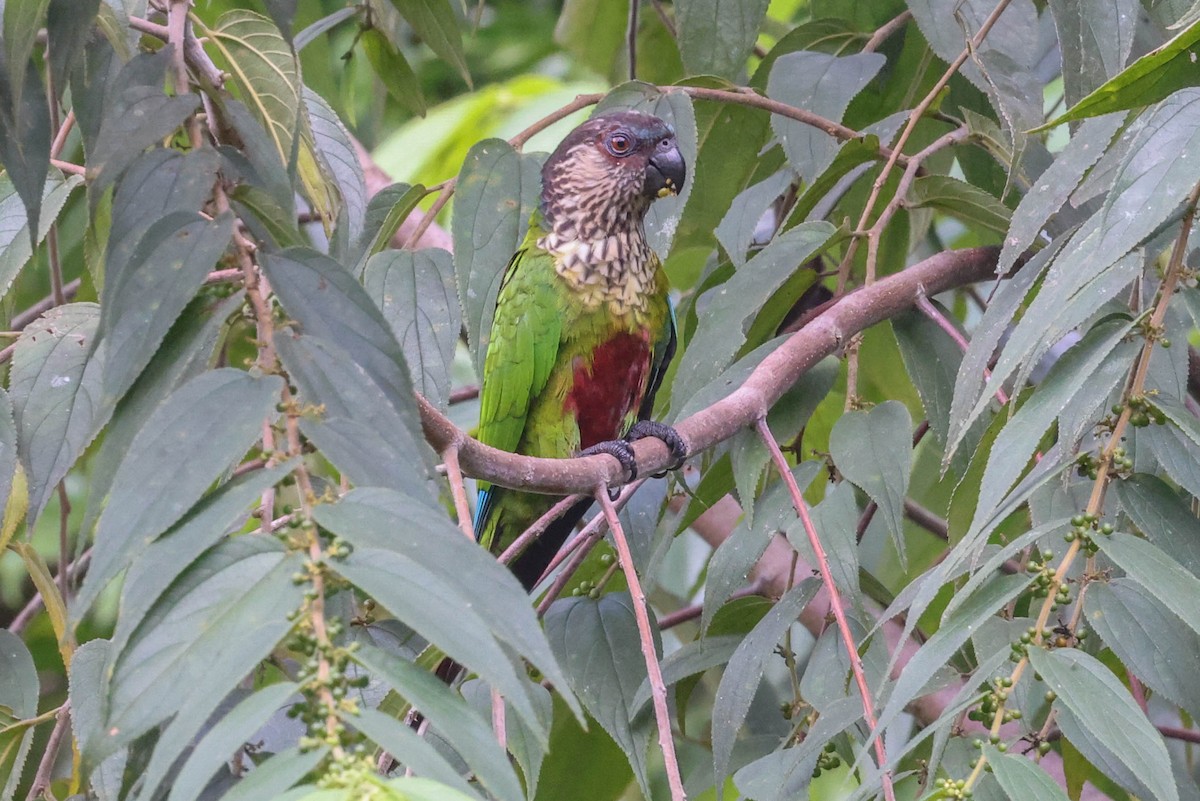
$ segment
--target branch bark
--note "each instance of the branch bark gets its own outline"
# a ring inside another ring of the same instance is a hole
[[[807,370],[842,346],[850,337],[913,306],[921,298],[992,277],[999,252],[997,248],[974,248],[940,253],[898,273],[841,297],[765,358],[742,385],[725,398],[674,425],[693,455],[729,438],[742,428],[753,425]],[[520,456],[491,448],[471,438],[424,399],[417,396],[426,438],[438,453],[457,445],[462,468],[468,475],[512,488],[557,495],[592,492],[597,484],[615,485],[626,478],[616,459],[602,455],[569,459],[548,459]],[[668,468],[674,461],[665,445],[652,437],[632,443],[640,474],[651,474]]]

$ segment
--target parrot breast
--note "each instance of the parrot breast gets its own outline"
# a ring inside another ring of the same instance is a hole
[[[595,349],[590,362],[582,357],[575,359],[572,387],[566,398],[566,410],[575,414],[580,436],[580,449],[585,449],[601,442],[618,438],[622,435],[630,415],[637,410],[645,393],[651,358],[650,346],[646,337],[627,332],[617,334]]]

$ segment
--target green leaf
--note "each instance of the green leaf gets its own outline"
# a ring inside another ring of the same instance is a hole
[[[728,772],[735,740],[747,714],[762,677],[767,660],[774,656],[776,646],[804,608],[812,599],[821,584],[815,579],[809,578],[789,590],[771,609],[743,640],[731,657],[718,686],[712,709],[713,764],[718,785],[722,784]]]
[[[234,219],[228,212],[210,221],[196,211],[179,211],[170,213],[150,226],[126,263],[118,272],[110,267],[102,296],[97,347],[105,350],[103,383],[107,403],[113,403],[125,393],[148,363],[179,315],[202,285],[208,273],[225,250],[233,231]]]
[[[3,297],[32,254],[26,211],[22,200],[13,187],[7,172],[0,180],[0,297]],[[83,182],[82,176],[71,176],[64,180],[61,174],[56,169],[48,174],[41,201],[41,209],[36,243],[40,243],[45,239],[50,227],[57,219],[70,194]]]
[[[364,287],[383,314],[404,351],[414,387],[432,403],[444,409],[449,402],[450,370],[461,326],[461,315],[455,293],[452,258],[445,250],[425,249],[420,251],[386,251],[370,258],[363,276]]]
[[[331,179],[341,199],[336,230],[330,244],[330,254],[344,261],[351,246],[362,236],[367,205],[367,188],[356,150],[349,133],[330,105],[319,95],[306,86],[302,91],[314,144],[324,175]]]
[[[504,750],[500,748],[488,723],[457,694],[436,676],[412,663],[370,646],[364,646],[353,655],[356,661],[389,684],[427,718],[434,729],[455,748],[483,785],[493,794],[506,801],[521,801],[525,796]]]
[[[628,24],[629,0],[564,0],[554,30],[554,41],[573,57],[574,62],[603,76],[614,75],[627,50],[625,40]],[[644,51],[639,47],[639,55]],[[673,40],[670,47],[675,48]]]
[[[229,195],[232,207],[242,221],[248,226],[255,237],[271,249],[278,249],[305,245],[306,241],[299,229],[296,216],[278,205],[271,193],[251,184],[245,183],[237,186]]]
[[[0,629],[0,671],[7,677],[5,682],[0,685],[0,709],[4,709],[18,720],[34,718],[37,714],[40,685],[32,657],[21,638],[5,629]]]
[[[0,515],[6,517],[10,495],[14,484],[16,471],[19,463],[17,444],[17,434],[12,401],[8,393],[0,388],[0,510],[4,510]],[[7,542],[8,534],[0,530],[0,553]],[[7,525],[8,520],[0,520],[0,525]]]
[[[425,194],[425,188],[419,184],[412,186],[403,183],[389,185],[376,193],[370,200],[366,209],[363,235],[354,251],[355,275],[362,275],[368,260],[373,256],[385,250],[406,218],[410,215]]]
[[[453,788],[443,786],[437,782],[426,779],[411,777],[403,777],[387,782],[385,786],[391,791],[395,793],[395,801],[472,801],[473,796],[466,795]]]
[[[747,262],[747,253],[755,239],[757,227],[764,214],[791,184],[793,177],[789,171],[782,170],[744,190],[735,197],[726,214],[716,229],[715,235],[734,265],[740,269]]]
[[[464,53],[458,19],[448,0],[392,0],[393,4],[421,39],[443,60],[456,69],[470,87],[472,82]]]
[[[860,53],[841,57],[815,52],[795,52],[778,57],[771,69],[767,87],[768,97],[801,108],[839,122],[850,102],[874,77],[887,61],[881,53]],[[771,115],[772,126],[791,165],[802,179],[811,181],[831,165],[839,149],[839,141],[829,134],[810,125],[777,115]]]
[[[1004,239],[1003,247],[997,266],[997,274],[1007,274],[1020,256],[1033,245],[1039,233],[1049,218],[1059,210],[1078,186],[1084,175],[1101,157],[1124,121],[1124,115],[1109,115],[1083,123],[1048,168],[1038,177],[1012,213],[1012,220]]]
[[[1049,4],[1057,29],[1063,63],[1062,67],[1065,101],[1068,105],[1074,105],[1083,97],[1120,72],[1131,49],[1140,8],[1134,0],[1052,0]]]
[[[29,480],[29,520],[31,524],[40,514],[57,484],[65,475],[104,420],[93,418],[92,400],[101,397],[100,366],[89,358],[100,311],[94,303],[74,303],[50,310],[28,326],[17,341],[10,373],[9,387],[18,433],[18,449]]]
[[[418,775],[436,780],[467,794],[470,799],[479,798],[458,772],[432,744],[403,722],[375,709],[364,708],[355,716],[345,718],[346,722],[378,745],[403,765]]]
[[[677,7],[680,51],[687,71],[693,74],[710,74],[735,81],[742,74],[767,12],[768,0],[680,0]]]
[[[1028,801],[1033,798],[1042,801],[1067,801],[1067,795],[1048,774],[1029,759],[999,752],[989,746],[984,753],[1000,787],[1011,801]]]
[[[1164,99],[1179,90],[1196,85],[1195,66],[1195,49],[1200,40],[1200,20],[1196,20],[1163,45],[1137,59],[1125,69],[1081,99],[1065,113],[1035,130],[1043,130],[1066,122],[1144,106]]]
[[[991,450],[980,488],[976,516],[990,513],[1027,468],[1032,457],[1047,430],[1063,413],[1072,399],[1081,394],[1092,403],[1098,405],[1106,402],[1108,393],[1097,391],[1101,385],[1107,389],[1109,382],[1096,382],[1095,375],[1107,364],[1114,365],[1112,373],[1126,375],[1138,351],[1136,343],[1124,341],[1132,323],[1126,320],[1114,320],[1098,326],[1056,362],[1049,374],[999,433]]]
[[[828,559],[832,579],[844,599],[848,600],[864,620],[866,617],[859,577],[860,569],[856,529],[860,514],[853,487],[849,481],[827,486],[823,500],[810,510],[811,519]],[[798,517],[784,530],[787,540],[801,557],[810,564],[817,563],[802,521]]]
[[[665,686],[669,687],[689,677],[727,663],[742,641],[742,635],[718,635],[703,637],[685,644],[665,657],[660,664]],[[638,713],[651,699],[650,685],[648,679],[638,689],[631,703],[631,709]]]
[[[378,28],[364,30],[359,40],[376,75],[382,82],[388,93],[403,106],[419,116],[425,116],[426,103],[418,78],[403,55]]]
[[[294,182],[285,162],[281,158],[274,141],[264,126],[244,104],[223,93],[211,99],[220,111],[221,121],[231,129],[241,143],[240,149],[221,148],[222,156],[236,168],[229,171],[238,175],[244,181],[260,188],[269,193],[279,208],[290,218],[295,219],[295,197]]]
[[[786,530],[797,515],[787,488],[782,481],[775,481],[754,504],[754,514],[744,516],[732,533],[715,551],[709,563],[705,583],[704,607],[701,619],[701,630],[708,630],[716,612],[746,581],[750,570],[765,551],[771,539],[780,531]],[[818,461],[807,461],[792,468],[792,474],[802,492],[819,473],[821,466]]]
[[[766,301],[799,270],[806,270],[805,262],[819,251],[834,233],[834,228],[825,221],[802,224],[777,237],[765,248],[751,259],[729,280],[710,291],[705,312],[705,324],[700,327],[682,355],[672,392],[676,406],[689,399],[733,362],[746,341],[746,335],[750,325]]]
[[[887,524],[902,565],[907,564],[903,525],[904,501],[908,490],[912,451],[912,421],[906,407],[898,401],[888,401],[867,412],[850,412],[839,418],[830,435],[830,449],[833,460],[844,477],[864,491],[878,506],[879,513]]]
[[[88,190],[95,198],[148,148],[173,133],[199,107],[199,96],[192,94],[169,97],[164,94],[160,85],[148,86],[135,84],[122,89],[106,110],[94,150],[90,154],[88,166],[89,176],[95,176]]]
[[[633,699],[647,674],[631,599],[627,592],[605,593],[597,601],[583,596],[562,598],[551,605],[544,618],[547,639],[566,672],[569,684],[588,712],[613,739],[625,754],[644,794],[648,796],[646,752],[653,726],[649,714],[636,715]]]
[[[387,553],[412,562],[413,566],[442,582],[448,590],[472,603],[472,599],[485,597],[491,631],[533,665],[553,684],[562,685],[567,681],[539,627],[527,595],[512,573],[461,533],[441,512],[425,506],[416,506],[404,495],[388,489],[359,489],[346,494],[338,504],[323,504],[314,510],[314,518],[362,550],[374,549],[382,560]]]
[[[1091,587],[1085,597],[1085,610],[1089,624],[1124,664],[1148,686],[1174,704],[1181,706],[1192,716],[1200,715],[1200,689],[1194,680],[1193,660],[1195,654],[1200,653],[1200,635],[1184,626],[1178,617],[1129,579],[1118,578]]]
[[[29,70],[24,67],[36,39],[35,33],[31,31],[19,41],[5,37],[10,58],[23,51],[26,55],[19,62],[13,57],[11,75],[8,65],[0,64],[0,159],[10,180],[24,204],[31,234],[30,250],[35,247],[31,235],[38,229],[43,188],[48,174],[51,137],[48,101],[37,69]],[[35,11],[35,22],[45,7],[45,0],[29,0],[25,2],[13,2],[5,5],[4,22],[6,32],[11,26],[24,28],[30,21],[23,12]]]
[[[130,566],[122,586],[120,613],[111,646],[118,651],[122,650],[153,605],[176,579],[205,552],[233,529],[239,527],[250,505],[294,468],[294,464],[286,463],[276,467],[253,472],[235,479],[197,504],[183,520],[139,553]],[[160,734],[151,757],[141,775],[141,798],[151,798],[181,754],[192,742],[210,714],[206,707],[189,707],[180,711]]]
[[[892,328],[907,372],[919,394],[932,432],[939,442],[945,445],[948,441],[955,378],[962,360],[962,351],[957,344],[939,325],[924,314],[913,309],[892,318]],[[942,309],[948,320],[952,316]]]
[[[300,430],[350,482],[357,486],[385,486],[404,491],[411,497],[432,504],[437,490],[433,483],[429,447],[410,432],[416,411],[383,391],[351,353],[323,339],[307,336],[291,338],[277,334],[275,344],[283,364],[300,391],[299,400],[318,409],[300,419]]]
[[[289,699],[296,695],[299,686],[291,682],[281,682],[264,688],[246,697],[218,721],[197,743],[173,781],[168,801],[193,801],[199,796],[214,773],[228,761],[230,744],[248,742],[263,723],[278,710],[288,705]],[[143,787],[143,796],[148,797],[153,793]]]
[[[1189,572],[1168,554],[1149,542],[1131,535],[1118,532],[1110,536],[1097,538],[1096,542],[1107,557],[1127,573],[1130,578],[1177,616],[1194,632],[1200,634],[1200,578]]]
[[[518,716],[510,703],[505,702],[505,726],[507,739],[506,748],[521,770],[525,785],[525,796],[531,799],[536,795],[542,766],[547,756],[547,743]],[[486,719],[491,719],[493,707],[492,688],[484,680],[467,680],[460,689],[467,702]],[[551,691],[540,685],[530,685],[531,697],[542,721],[541,728],[550,733],[553,722],[554,703]],[[559,743],[551,733],[550,740]]]
[[[286,41],[292,43],[292,25],[297,8],[298,0],[264,0],[264,4],[273,21]]]
[[[211,298],[202,296],[195,298],[178,318],[147,366],[118,404],[107,427],[100,448],[90,457],[88,503],[81,530],[90,532],[107,498],[117,468],[127,452],[131,442],[152,411],[178,386],[209,368],[224,326],[229,317],[242,308],[245,294],[240,291],[214,304]]]
[[[255,378],[239,370],[225,368],[204,373],[175,390],[149,417],[130,445],[129,451],[114,475],[110,498],[97,523],[92,561],[72,612],[77,622],[90,607],[101,591],[130,560],[179,519],[199,499],[205,490],[259,438],[265,421],[273,421],[283,384],[278,376]],[[147,497],[156,499],[154,504],[145,504]]]
[[[524,630],[527,624],[520,619],[502,622],[496,616],[475,611],[487,607],[477,586],[457,562],[439,564],[430,558],[415,558],[409,541],[403,548],[380,544],[377,530],[385,523],[391,533],[403,527],[424,544],[440,537],[464,546],[474,545],[457,532],[452,541],[444,518],[435,524],[433,511],[422,515],[422,507],[410,500],[404,508],[407,513],[417,515],[418,526],[385,511],[383,515],[353,502],[320,508],[318,516],[322,523],[354,545],[354,551],[335,566],[338,573],[364,591],[427,640],[496,686],[531,727],[538,728],[539,722],[525,687],[524,668],[519,673],[509,652],[496,638],[517,628]],[[502,570],[493,564],[493,569],[482,577],[488,586],[503,587]],[[372,490],[368,498],[402,497],[383,490]],[[540,660],[556,672],[553,661]],[[523,619],[532,616],[527,603]]]
[[[1148,539],[1187,568],[1195,575],[1200,576],[1200,521],[1192,511],[1190,498],[1182,496],[1158,477],[1141,472],[1113,484],[1119,502],[1134,523]]]
[[[861,700],[857,697],[844,697],[833,701],[822,709],[819,716],[807,731],[803,741],[797,745],[775,751],[739,769],[734,775],[734,782],[740,792],[757,801],[785,801],[803,797],[812,780],[812,775],[821,751],[836,736],[851,726],[862,717]],[[816,792],[809,798],[818,798]]]
[[[235,9],[222,14],[215,27],[208,29],[209,41],[219,52],[241,99],[266,130],[282,162],[295,167],[306,195],[329,229],[336,217],[336,200],[323,175],[304,105],[299,64],[295,54],[272,21],[257,13],[242,9]]]
[[[998,199],[987,192],[964,181],[948,176],[935,174],[917,178],[913,183],[906,201],[906,208],[913,209],[930,208],[957,218],[963,222],[992,232],[1001,233],[1008,231],[1012,212]]]
[[[68,697],[71,704],[72,731],[81,754],[90,763],[96,763],[101,741],[105,736],[105,723],[107,716],[107,700],[104,693],[105,671],[111,654],[110,641],[103,639],[95,639],[82,644],[74,652],[69,670]]]
[[[290,748],[275,754],[244,776],[227,792],[221,796],[221,801],[259,801],[263,799],[276,798],[318,767],[327,754],[328,746],[322,746],[308,751],[303,751],[298,747]]]
[[[456,278],[468,339],[474,358],[477,374],[481,375],[497,296],[502,279],[508,265],[524,236],[530,214],[540,195],[540,166],[534,157],[517,153],[508,143],[498,139],[485,139],[470,148],[459,174],[452,226]]]
[[[53,86],[60,99],[68,84],[71,72],[92,32],[102,0],[50,0],[47,12],[46,24],[50,67]]]
[[[1049,652],[1032,647],[1029,652],[1030,664],[1057,695],[1054,706],[1059,712],[1059,722],[1065,737],[1094,764],[1132,793],[1159,801],[1180,801],[1171,775],[1170,759],[1162,739],[1120,682],[1105,666],[1093,657],[1077,649],[1061,649]]]
[[[8,77],[14,87],[25,84],[26,73],[39,30],[44,27],[49,0],[26,0],[22,2],[8,2],[3,9],[3,40],[7,54],[7,69]]]
[[[178,711],[203,722],[228,691],[244,678],[292,627],[286,616],[301,605],[303,590],[291,578],[303,565],[302,553],[288,554],[276,539],[264,536],[246,536],[225,541],[196,562],[153,607],[125,647],[111,656],[108,715],[102,753],[131,740]],[[180,696],[179,687],[189,687],[202,694]]]

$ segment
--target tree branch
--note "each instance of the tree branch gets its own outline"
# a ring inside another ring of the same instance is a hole
[[[688,446],[688,453],[699,452],[727,439],[741,429],[754,424],[810,368],[843,345],[852,335],[910,308],[919,298],[992,277],[998,255],[998,248],[975,248],[941,253],[866,287],[842,296],[765,358],[740,387],[723,399],[674,425]],[[423,398],[417,396],[426,438],[438,453],[457,444],[462,468],[469,475],[508,487],[555,495],[591,492],[597,484],[612,485],[623,481],[623,470],[614,458],[600,455],[570,459],[549,459],[521,456],[491,448],[469,437]],[[663,442],[649,437],[632,444],[640,474],[650,474],[668,468],[674,460]]]

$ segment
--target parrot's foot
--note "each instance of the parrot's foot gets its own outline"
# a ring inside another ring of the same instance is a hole
[[[636,460],[628,442],[624,440],[607,440],[592,446],[580,452],[579,456],[588,456],[600,454],[607,454],[617,459],[623,468],[629,475],[629,481],[635,480],[638,474]],[[614,491],[619,492],[619,490],[610,489],[610,497],[613,496]]]
[[[643,420],[635,423],[626,436],[627,441],[632,442],[649,437],[657,438],[663,441],[670,451],[675,461],[672,465],[661,472],[654,474],[655,478],[661,478],[669,472],[682,467],[688,455],[686,443],[674,428],[664,423],[648,420]]]

